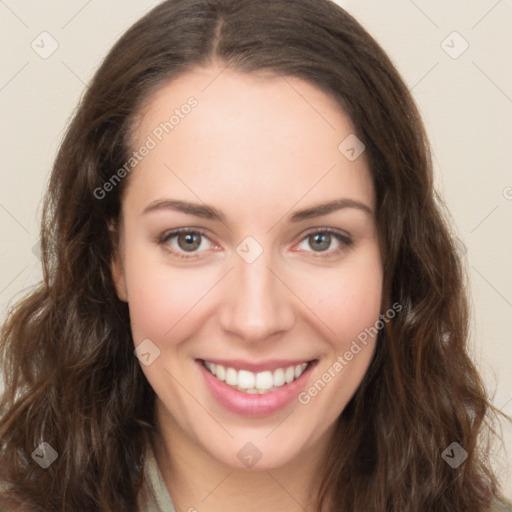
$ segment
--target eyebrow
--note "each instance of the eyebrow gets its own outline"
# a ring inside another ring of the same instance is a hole
[[[215,220],[225,222],[226,219],[224,214],[220,211],[212,206],[204,204],[194,203],[179,200],[167,199],[152,201],[144,210],[142,214],[146,214],[151,212],[163,210],[172,210],[199,217],[211,220]]]
[[[141,214],[146,214],[151,212],[165,210],[173,210],[205,219],[219,221],[225,223],[226,217],[221,211],[212,206],[205,204],[194,203],[186,201],[170,199],[162,199],[151,202],[144,210]],[[361,202],[347,198],[343,198],[319,204],[309,208],[297,211],[290,216],[289,221],[295,223],[308,219],[313,218],[331,213],[335,211],[347,208],[355,208],[373,216],[373,210],[368,206]]]
[[[303,220],[325,215],[338,210],[348,208],[353,208],[358,209],[372,216],[373,216],[373,211],[370,207],[363,203],[358,201],[346,198],[344,198],[324,203],[302,210],[295,212],[290,218],[290,222],[299,222]]]

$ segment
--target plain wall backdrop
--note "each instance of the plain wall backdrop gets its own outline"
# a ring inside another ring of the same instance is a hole
[[[473,305],[472,352],[490,390],[495,391],[494,404],[512,416],[512,75],[511,0],[480,0],[444,2],[440,0],[347,0],[338,2],[360,21],[388,53],[410,88],[419,106],[432,144],[437,187],[452,215],[454,232],[468,269]],[[38,253],[39,222],[43,195],[54,158],[68,122],[87,84],[100,62],[120,35],[143,14],[159,2],[147,0],[70,0],[66,1],[0,0],[1,62],[0,87],[0,180],[0,256],[0,317],[3,321],[9,305],[38,281],[41,275]],[[506,496],[512,499],[512,427],[503,423],[506,450],[499,449],[498,465]]]

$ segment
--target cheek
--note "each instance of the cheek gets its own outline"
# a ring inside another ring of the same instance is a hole
[[[368,327],[375,324],[379,317],[381,304],[382,282],[382,270],[378,254],[374,249],[365,253],[361,253],[338,268],[307,275],[300,286],[298,293],[304,299],[304,303],[312,310],[323,326],[322,331],[332,344],[342,349]]]
[[[186,332],[190,327],[190,322],[194,315],[194,311],[199,305],[202,300],[207,299],[206,294],[216,281],[208,279],[204,272],[182,268],[173,268],[164,264],[151,261],[142,254],[138,255],[134,252],[126,262],[126,269],[130,315],[135,345],[146,337],[158,344],[165,342],[168,346],[173,339],[180,340],[182,335],[186,337]]]

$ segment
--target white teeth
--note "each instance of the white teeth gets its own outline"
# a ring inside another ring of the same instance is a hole
[[[203,363],[209,371],[220,380],[233,387],[248,394],[263,394],[274,391],[286,384],[290,383],[301,376],[307,367],[309,363],[304,363],[294,366],[290,366],[286,368],[279,368],[273,371],[264,371],[256,373],[245,370],[238,371],[233,368],[224,366],[206,361]]]
[[[268,390],[273,387],[274,383],[273,382],[273,373],[269,371],[263,371],[265,372],[261,372],[256,375],[256,385],[255,387],[260,390]]]
[[[231,368],[227,368],[225,374],[226,372],[226,377],[225,382],[229,385],[233,386],[237,386],[238,380],[237,372],[235,369]]]
[[[278,387],[282,386],[285,382],[285,373],[283,369],[279,368],[274,371],[273,378],[274,384],[277,388]]]
[[[304,364],[298,365],[295,368],[294,374],[295,378],[298,378],[304,371],[307,366],[307,363],[302,363]]]
[[[244,389],[251,389],[255,387],[255,374],[251,372],[244,370],[239,370],[238,373],[238,387]]]
[[[224,381],[225,381],[226,377],[226,372],[224,367],[220,365],[217,365],[216,370],[216,376],[219,380]]]

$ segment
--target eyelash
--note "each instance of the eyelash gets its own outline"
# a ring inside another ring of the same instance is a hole
[[[319,234],[328,234],[334,236],[335,238],[341,245],[338,249],[325,251],[306,251],[312,253],[312,257],[317,258],[327,258],[332,257],[340,253],[345,249],[349,248],[353,244],[353,240],[349,236],[345,235],[338,231],[331,228],[316,228],[305,233],[300,242],[302,242],[312,235]],[[198,253],[190,253],[191,255],[185,257],[184,253],[171,248],[168,244],[169,240],[183,233],[200,235],[211,241],[205,232],[197,228],[181,228],[175,230],[163,233],[156,241],[158,245],[165,246],[165,249],[177,257],[184,260],[190,260],[199,258]]]

